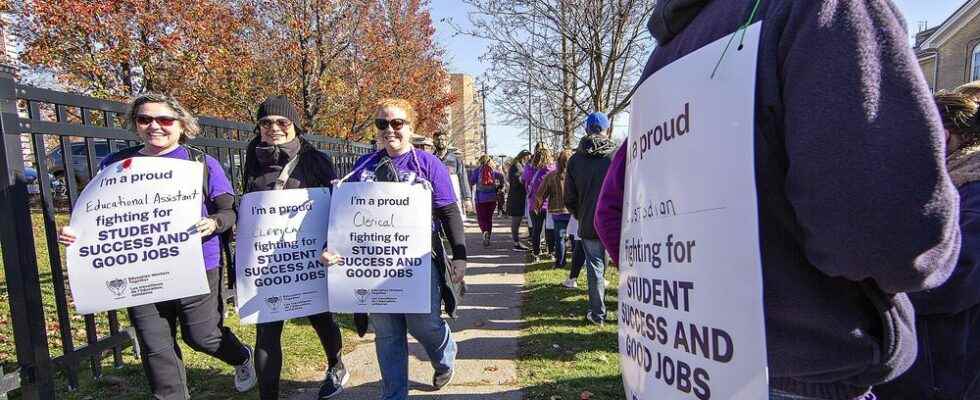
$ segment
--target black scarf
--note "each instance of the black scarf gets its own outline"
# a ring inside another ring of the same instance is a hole
[[[255,147],[256,158],[260,166],[265,167],[279,167],[274,169],[280,170],[291,158],[297,155],[301,147],[301,142],[297,137],[289,142],[280,145],[268,144],[260,141]]]

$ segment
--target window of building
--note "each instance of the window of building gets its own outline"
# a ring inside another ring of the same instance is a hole
[[[980,42],[974,48],[972,54],[971,61],[972,59],[971,67],[972,65],[971,81],[980,79]]]

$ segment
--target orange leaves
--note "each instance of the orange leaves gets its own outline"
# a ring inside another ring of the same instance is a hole
[[[159,0],[92,0],[61,2],[46,0],[25,0],[14,5],[17,23],[11,25],[24,43],[22,59],[28,66],[53,71],[64,86],[100,97],[124,100],[143,91],[171,93],[197,113],[249,121],[257,103],[268,95],[287,94],[304,115],[311,132],[360,139],[368,133],[374,101],[382,97],[404,97],[414,101],[423,113],[419,130],[426,134],[442,122],[442,111],[450,101],[444,87],[447,79],[442,52],[434,41],[428,0]]]

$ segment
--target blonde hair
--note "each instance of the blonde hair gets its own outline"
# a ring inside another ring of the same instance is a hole
[[[147,93],[134,98],[131,102],[127,114],[127,121],[132,131],[136,132],[136,126],[135,119],[140,107],[145,104],[154,103],[166,104],[174,113],[177,119],[181,124],[183,130],[178,142],[182,144],[193,139],[199,134],[201,130],[196,117],[195,117],[174,98],[165,94],[155,93]]]
[[[542,146],[536,151],[532,159],[532,166],[536,168],[543,168],[554,163],[554,157],[551,151],[546,147]]]
[[[408,117],[409,121],[413,126],[417,123],[418,115],[412,102],[402,98],[387,98],[379,100],[376,104],[376,112],[380,111],[385,108],[398,108],[403,110]]]
[[[980,102],[980,80],[976,80],[962,85],[956,88],[955,92],[962,94],[970,98],[974,101]]]

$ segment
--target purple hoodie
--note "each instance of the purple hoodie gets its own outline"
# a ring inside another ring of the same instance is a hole
[[[928,89],[909,45],[903,21],[896,8],[887,0],[825,2],[816,1],[762,0],[755,21],[763,21],[757,74],[755,160],[770,387],[799,395],[828,399],[854,399],[905,371],[917,355],[913,310],[906,293],[939,286],[949,275],[959,252],[958,197],[944,169],[944,133]],[[642,79],[702,46],[731,34],[749,16],[755,0],[675,0],[658,2],[648,25],[659,43],[648,60]],[[617,151],[604,182],[594,224],[607,250],[618,260],[625,173],[624,146]]]

